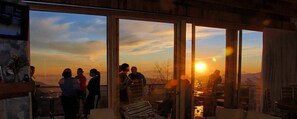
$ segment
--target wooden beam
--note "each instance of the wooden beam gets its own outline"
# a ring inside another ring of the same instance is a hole
[[[279,15],[290,16],[297,16],[295,13],[297,12],[296,4],[292,4],[296,2],[285,0],[241,0],[242,1],[231,0],[186,0],[188,1],[182,0],[175,1],[171,0],[108,0],[83,0],[85,1],[77,0],[24,0],[24,2],[39,2],[53,4],[74,5],[91,7],[110,8],[123,9],[127,10],[140,11],[144,11],[154,13],[162,13],[176,15],[185,15],[188,6],[193,6],[198,8],[205,7],[212,9],[212,8],[217,9],[224,8],[224,10],[233,9],[238,9],[234,11],[251,11],[267,13]]]
[[[185,20],[189,23],[194,23],[205,26],[222,28],[239,29],[255,30],[260,31],[265,27],[268,27],[282,29],[287,29],[291,30],[296,28],[290,21],[276,20],[277,17],[267,17],[261,14],[257,15],[236,14],[231,12],[227,12],[223,10],[210,10],[198,8],[191,7],[187,7],[188,11],[192,11],[194,12],[189,12],[182,15],[177,15],[157,13],[128,10],[93,7],[80,6],[70,5],[52,4],[35,2],[25,2],[30,6],[31,10],[35,10],[48,11],[56,12],[79,13],[83,14],[102,15],[112,15],[123,18],[128,19],[142,20],[151,21],[164,22],[171,23],[175,23],[179,20]],[[268,20],[270,24],[263,25],[264,20]]]
[[[0,83],[0,99],[12,98],[15,97],[28,96],[29,92],[30,92],[34,91],[35,87],[35,85],[31,82],[27,83]]]
[[[181,89],[180,83],[180,79],[179,81],[180,75],[180,68],[179,70],[180,61],[179,57],[180,53],[180,46],[178,45],[180,42],[181,33],[180,35],[181,24],[180,23],[176,23],[175,25],[174,23],[174,65],[173,63],[174,67],[174,77],[173,75],[174,79],[172,80],[177,80],[178,84],[178,85],[175,92],[176,92],[176,94],[173,108],[172,117],[174,119],[179,119],[180,115],[180,87]]]
[[[295,14],[297,11],[296,5],[295,4],[291,4],[288,2],[280,0],[273,0],[275,1],[269,0],[243,0],[239,1],[233,0],[188,0],[186,4],[194,6],[208,5],[212,4],[213,6],[217,6],[218,8],[225,7],[229,7],[230,9],[234,9],[238,8],[240,10],[244,10],[260,12],[278,15],[291,16],[292,16],[296,17],[297,15]]]
[[[170,15],[166,14],[159,14],[147,12],[136,11],[119,9],[107,8],[93,7],[81,6],[75,5],[55,4],[51,4],[39,2],[34,2],[26,1],[30,8],[30,10],[46,11],[55,12],[74,13],[82,14],[99,15],[108,16],[106,15],[111,15],[125,19],[145,20],[148,21],[164,22],[169,23],[176,23],[177,20],[180,20],[184,17]]]
[[[225,75],[224,102],[224,107],[227,108],[236,108],[237,103],[236,96],[236,90],[237,64],[237,47],[238,43],[237,30],[233,29],[227,29],[226,32],[226,56]]]
[[[196,56],[195,58],[196,42],[196,25],[194,24],[192,24],[192,30],[191,34],[192,32],[191,47],[191,83],[192,89],[191,100],[191,104],[192,106],[190,107],[194,107],[194,92],[195,88],[194,90],[195,84],[194,86],[195,82],[195,66],[196,60],[195,62]],[[191,108],[191,116],[193,119],[194,115],[194,110],[195,109]]]
[[[297,5],[297,1],[295,0],[282,0],[280,1],[288,2],[288,3]]]
[[[176,94],[175,109],[176,114],[175,117],[177,119],[184,119],[185,117],[185,87],[182,86],[184,82],[182,80],[181,82],[181,77],[183,77],[185,76],[185,72],[186,60],[185,61],[186,53],[186,23],[185,21],[181,21],[175,24],[174,25],[174,80],[177,80],[178,84],[178,85],[176,89],[177,95]]]
[[[237,104],[241,103],[240,102],[240,98],[241,94],[240,90],[241,86],[241,77],[242,69],[241,71],[242,67],[242,30],[243,29],[239,30],[239,35],[238,39],[239,37],[238,42],[239,42],[238,45],[238,71],[237,75],[238,81],[236,89],[237,89]]]
[[[108,16],[107,19],[108,23],[107,21],[107,73],[108,93],[108,107],[113,109],[116,116],[117,117],[119,118],[119,106],[120,102],[119,97],[119,86],[120,82],[118,74],[119,68],[119,19],[113,16]]]
[[[110,8],[112,6],[112,2],[114,2],[114,0],[25,0],[22,2],[40,2],[54,4],[58,4],[73,5],[85,6],[100,7]]]

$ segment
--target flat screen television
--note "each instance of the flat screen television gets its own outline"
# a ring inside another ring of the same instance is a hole
[[[26,6],[8,2],[0,1],[0,37],[11,38],[21,40],[28,40],[28,34],[29,16],[29,8]]]

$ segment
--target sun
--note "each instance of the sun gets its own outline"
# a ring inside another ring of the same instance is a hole
[[[204,72],[206,69],[206,63],[202,62],[197,62],[195,65],[195,70],[200,72]]]

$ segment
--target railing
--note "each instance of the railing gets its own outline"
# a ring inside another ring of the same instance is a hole
[[[59,86],[41,86],[37,88],[36,95],[38,103],[38,108],[39,116],[43,116],[41,117],[47,116],[51,116],[63,115],[63,109],[60,100],[57,95],[59,95],[61,94],[61,90]],[[144,92],[146,100],[150,101],[151,102],[155,102],[155,101],[164,99],[165,93],[164,84],[147,84],[145,87],[145,92]],[[101,100],[99,106],[99,108],[104,108],[108,106],[108,96],[107,98],[108,93],[108,89],[107,85],[101,85],[100,89],[101,93]],[[45,98],[46,96],[50,96],[48,95],[52,95],[56,98],[53,99],[49,98]],[[80,106],[80,110],[82,114],[83,109],[83,105],[81,102]],[[50,107],[54,108],[54,109],[50,109]]]

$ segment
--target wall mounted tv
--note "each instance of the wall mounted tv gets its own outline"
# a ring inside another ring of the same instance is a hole
[[[0,2],[0,38],[2,37],[15,39],[22,40],[28,40],[28,34],[29,16],[29,8],[26,6],[20,5],[18,4],[1,1]]]

